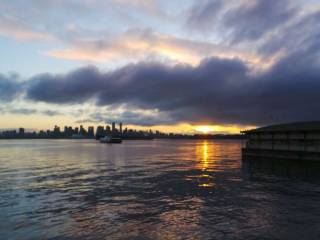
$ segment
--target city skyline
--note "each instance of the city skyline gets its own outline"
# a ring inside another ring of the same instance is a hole
[[[320,76],[319,41],[320,2],[315,0],[235,0],[227,1],[217,0],[195,1],[143,0],[67,1],[53,0],[43,1],[5,0],[0,2],[0,50],[4,59],[0,62],[0,129],[6,129],[23,127],[36,130],[47,129],[55,125],[70,126],[82,125],[95,127],[113,121],[126,123],[130,128],[159,130],[167,132],[192,133],[204,131],[215,133],[234,133],[259,126],[278,123],[315,120],[320,119],[319,107],[320,97],[318,93]]]
[[[139,127],[135,128],[135,126],[129,125],[124,125],[121,121],[118,126],[117,126],[115,122],[109,123],[102,125],[66,125],[62,126],[58,125],[55,125],[48,129],[42,128],[26,128],[22,126],[15,128],[0,128],[0,133],[9,133],[11,132],[17,134],[22,130],[25,133],[35,133],[46,132],[50,131],[53,132],[57,129],[62,132],[68,129],[75,130],[74,134],[78,134],[81,128],[86,132],[92,131],[95,135],[98,128],[104,127],[111,129],[114,123],[115,125],[114,130],[121,132],[124,130],[130,130],[142,132],[159,132],[167,134],[173,133],[174,134],[185,134],[189,135],[196,134],[239,134],[238,129],[236,128],[229,128],[229,131],[222,131],[226,128],[222,128],[202,125],[203,126],[192,126],[190,129],[182,131],[177,130],[175,127],[172,128],[165,126],[162,128],[156,128],[155,126],[147,128],[148,127]],[[188,127],[187,125],[183,127]],[[120,126],[121,123],[121,128]]]
[[[21,127],[18,129],[0,129],[0,139],[94,139],[99,140],[107,136],[122,138],[128,140],[148,140],[169,138],[170,139],[243,139],[243,134],[241,133],[232,134],[228,133],[213,133],[209,127],[201,127],[194,132],[185,133],[163,132],[156,130],[142,130],[129,128],[121,122],[117,123],[113,122],[104,126],[100,125],[96,127],[92,126],[85,127],[82,125],[74,127],[68,126],[61,127],[56,125],[52,129],[40,130],[40,131],[28,129]]]

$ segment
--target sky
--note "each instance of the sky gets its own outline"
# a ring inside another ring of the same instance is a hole
[[[24,127],[31,129],[48,129],[55,125],[86,126],[104,125],[113,121],[121,122],[130,127],[188,133],[195,132],[203,126],[215,133],[235,133],[252,127],[287,122],[320,120],[320,1],[314,0],[104,0],[0,0],[0,129]]]

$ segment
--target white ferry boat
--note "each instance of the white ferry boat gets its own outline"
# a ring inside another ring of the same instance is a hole
[[[102,138],[100,138],[100,142],[103,143],[122,143],[122,139],[120,137],[106,136]]]

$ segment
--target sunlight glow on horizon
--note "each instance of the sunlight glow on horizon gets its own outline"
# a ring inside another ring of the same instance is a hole
[[[202,126],[197,126],[195,129],[196,131],[201,133],[204,134],[212,133],[213,132],[217,130],[212,126],[206,125]]]
[[[77,123],[76,118],[72,118],[64,116],[49,116],[27,115],[21,115],[15,116],[15,121],[12,121],[12,115],[3,115],[0,119],[0,123],[1,129],[17,129],[21,127],[27,129],[31,129],[39,131],[42,130],[53,129],[55,125],[59,126],[62,130],[64,126],[80,127],[78,126],[82,125],[86,130],[89,126],[93,126],[96,130],[97,126],[102,126],[109,125],[112,123]],[[256,126],[226,125],[223,124],[219,125],[194,125],[190,123],[180,123],[169,125],[140,126],[138,125],[126,124],[126,122],[123,122],[123,128],[133,129],[147,131],[151,130],[154,131],[158,131],[166,133],[189,134],[239,134],[241,130],[246,130],[256,128]],[[120,122],[116,121],[117,125]]]

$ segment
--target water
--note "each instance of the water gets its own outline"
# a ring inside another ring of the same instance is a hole
[[[1,239],[122,239],[285,239],[320,239],[320,183],[267,175],[253,172],[241,164],[241,151],[242,143],[238,141],[202,141],[176,140],[126,141],[122,144],[116,145],[101,144],[92,140],[13,140],[0,142],[0,233]]]

